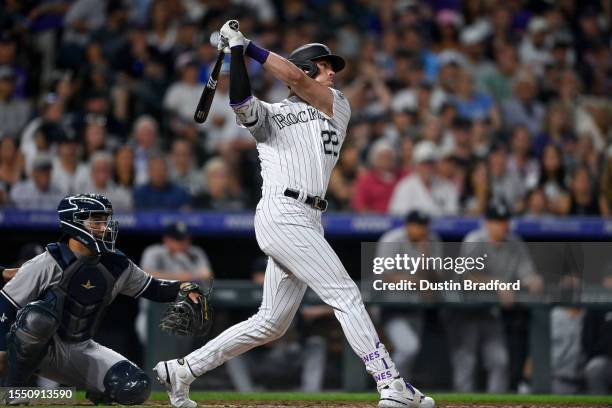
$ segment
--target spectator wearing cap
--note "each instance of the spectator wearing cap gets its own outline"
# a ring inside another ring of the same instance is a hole
[[[30,107],[28,103],[25,99],[15,96],[15,85],[16,78],[13,68],[7,65],[0,66],[0,137],[8,135],[16,137],[26,124],[30,114]]]
[[[229,171],[226,161],[221,157],[216,157],[209,160],[204,167],[203,174],[205,190],[200,193],[193,198],[192,203],[194,208],[221,211],[239,211],[245,209],[246,205],[246,198],[232,193],[231,187],[229,181]]]
[[[140,265],[147,272],[156,278],[161,279],[196,282],[202,283],[212,278],[213,274],[208,256],[199,246],[193,245],[187,225],[180,220],[167,225],[164,230],[161,243],[148,246],[143,252]],[[190,337],[181,337],[174,340],[175,352],[182,355],[187,354],[199,346],[198,340]],[[147,312],[144,319],[147,320]]]
[[[379,140],[373,144],[368,154],[369,169],[358,176],[354,188],[353,197],[351,203],[351,208],[356,211],[362,213],[370,212],[385,213],[388,207],[390,199],[399,180],[400,176],[397,170],[397,160],[395,150],[391,144],[385,140]]]
[[[446,134],[441,147],[445,150],[450,150],[453,157],[457,160],[458,164],[466,170],[470,168],[471,164],[475,158],[475,143],[473,130],[474,126],[473,122],[468,118],[461,116],[456,116],[451,122],[449,131]]]
[[[175,68],[179,75],[180,79],[169,86],[164,97],[163,104],[165,110],[170,114],[172,119],[171,126],[173,131],[177,134],[182,134],[186,136],[184,128],[193,121],[194,106],[197,106],[199,99],[204,88],[204,84],[199,83],[199,67],[194,55],[191,53],[184,53],[178,57],[175,64]],[[215,99],[220,95],[215,94]]]
[[[77,186],[77,193],[93,193],[103,195],[109,198],[113,205],[113,209],[126,211],[132,209],[132,196],[130,191],[123,187],[115,185],[112,178],[113,164],[113,157],[109,152],[100,151],[93,154],[90,161],[88,178],[80,182]]]
[[[76,184],[78,179],[83,178],[88,171],[87,166],[79,161],[79,144],[73,132],[63,131],[60,136],[56,141],[57,154],[53,160],[52,183],[58,187],[63,194],[68,195],[74,194],[78,191]]]
[[[507,392],[509,388],[509,354],[503,320],[498,305],[487,308],[470,311],[458,310],[449,310],[447,328],[455,340],[451,345],[451,360],[453,368],[453,383],[455,391],[464,392],[474,392],[475,388],[477,362],[480,354],[487,377],[486,389],[488,393],[500,393]],[[486,267],[481,271],[470,270],[463,273],[466,279],[483,282],[498,279],[503,282],[513,282],[520,278],[522,286],[534,293],[542,292],[542,279],[537,273],[529,252],[521,239],[510,232],[510,209],[503,202],[493,201],[487,208],[483,225],[466,236],[461,247],[461,256],[474,257],[486,255]],[[514,291],[498,291],[500,303],[508,307],[514,303]]]
[[[537,85],[535,76],[526,71],[522,71],[513,79],[513,97],[505,101],[501,108],[503,123],[508,130],[518,125],[525,125],[531,134],[535,135],[541,132],[546,113],[544,106],[536,99]]]
[[[416,171],[412,174],[403,178],[396,186],[391,197],[388,210],[393,214],[405,215],[413,210],[420,210],[433,216],[448,215],[456,215],[458,211],[458,192],[455,186],[451,183],[438,177],[435,172],[436,163],[439,159],[439,151],[431,141],[421,141],[414,147],[413,160],[416,166]]]
[[[519,52],[521,63],[530,67],[538,75],[543,74],[545,65],[551,60],[549,37],[549,25],[545,18],[537,16],[533,16],[530,21],[527,28],[527,32],[524,36],[519,48]]]
[[[430,216],[425,212],[418,210],[412,210],[405,217],[404,224],[387,232],[379,239],[376,250],[376,257],[395,258],[397,254],[405,254],[410,257],[443,257],[443,245],[438,235],[430,229]],[[404,308],[394,308],[390,306],[383,309],[383,315],[380,319],[384,322],[384,332],[391,343],[393,352],[392,357],[399,370],[410,375],[415,360],[421,348],[421,340],[424,324],[424,313],[420,310],[412,310]],[[440,278],[439,271],[431,270],[420,270],[408,272],[404,271],[387,271],[382,277],[385,282],[399,282],[403,280],[423,280],[436,281]]]
[[[51,183],[52,158],[48,155],[42,154],[35,158],[32,171],[31,178],[20,182],[14,185],[10,192],[10,198],[15,207],[22,209],[37,209],[56,210],[58,203],[64,196],[60,190]]]
[[[25,163],[23,155],[19,152],[17,139],[13,137],[5,137],[0,140],[0,182],[8,189],[15,184],[23,179],[25,175]]]
[[[212,277],[212,272],[207,254],[198,246],[192,245],[191,238],[187,225],[183,222],[172,222],[164,230],[161,244],[155,244],[145,249],[142,256],[141,264],[143,269],[155,277],[161,279],[188,281],[203,281]]]
[[[134,207],[138,209],[171,209],[176,210],[188,208],[191,198],[186,190],[172,182],[169,175],[167,162],[165,157],[161,155],[153,155],[148,162],[148,182],[135,188],[133,192]]]
[[[491,184],[491,196],[493,200],[503,201],[509,205],[513,212],[517,212],[522,210],[524,204],[523,199],[527,190],[527,186],[525,185],[518,172],[509,171],[507,148],[503,143],[495,143],[492,147],[487,158],[489,169]]]

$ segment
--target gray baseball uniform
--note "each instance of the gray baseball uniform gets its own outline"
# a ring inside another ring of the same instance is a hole
[[[63,384],[68,384],[85,390],[103,393],[105,389],[103,379],[109,368],[118,362],[127,359],[118,353],[97,343],[91,339],[80,342],[72,343],[64,341],[55,335],[50,349],[40,366],[41,375]],[[29,303],[38,299],[45,290],[60,282],[63,271],[50,253],[46,252],[33,258],[24,264],[12,280],[7,283],[0,293],[16,308],[20,309]],[[130,261],[128,267],[118,278],[112,291],[113,299],[119,294],[135,297],[141,296],[151,282],[151,276]],[[96,288],[88,281],[81,284],[84,290],[90,290]],[[7,324],[3,320],[0,324]]]

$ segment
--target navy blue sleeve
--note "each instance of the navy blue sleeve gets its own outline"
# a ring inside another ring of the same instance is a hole
[[[154,278],[152,278],[146,289],[144,291],[141,296],[152,301],[164,303],[171,302],[175,300],[177,296],[182,282],[178,281],[163,280]]]
[[[15,320],[17,311],[15,307],[8,299],[2,291],[0,291],[0,351],[7,351],[6,337],[11,326]]]

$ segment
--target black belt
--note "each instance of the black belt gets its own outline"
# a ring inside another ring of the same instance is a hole
[[[328,201],[318,196],[307,195],[305,200],[303,202],[308,205],[323,212],[326,211],[328,205]],[[300,195],[299,191],[287,188],[284,192],[284,195],[291,198],[298,199]]]

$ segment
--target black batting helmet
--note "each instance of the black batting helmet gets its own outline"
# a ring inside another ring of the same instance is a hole
[[[306,72],[309,77],[313,78],[318,74],[318,69],[314,61],[323,60],[328,61],[332,66],[334,72],[340,72],[345,66],[345,60],[339,56],[331,53],[330,49],[326,45],[319,43],[309,43],[296,49],[289,55],[288,60]]]

